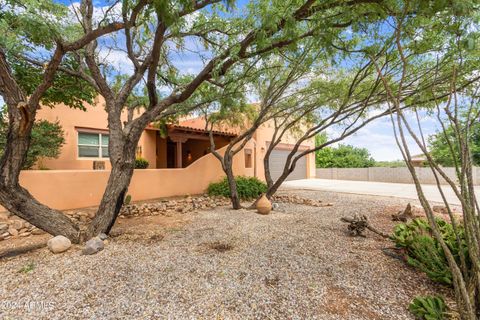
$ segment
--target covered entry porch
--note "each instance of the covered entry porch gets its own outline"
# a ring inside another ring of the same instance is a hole
[[[160,129],[153,127],[148,127],[144,133],[145,137],[137,152],[137,156],[146,158],[149,162],[149,169],[174,168],[185,168],[200,158],[211,153],[209,133],[204,130],[192,127],[179,125],[168,125],[166,136],[161,134]],[[231,132],[215,131],[213,132],[216,149],[220,149],[226,145],[237,135]]]

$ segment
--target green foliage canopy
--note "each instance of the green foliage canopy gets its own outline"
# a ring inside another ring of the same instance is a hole
[[[46,120],[39,120],[34,123],[31,135],[31,141],[26,158],[23,164],[23,169],[29,169],[33,167],[35,163],[43,158],[56,158],[60,155],[61,149],[65,142],[63,129],[58,122],[50,122]],[[8,123],[3,110],[0,120],[0,155],[3,154],[7,138]]]
[[[451,126],[446,128],[446,130],[435,134],[429,137],[430,153],[436,162],[443,166],[455,166],[455,159],[459,164],[459,145],[456,136],[452,127]],[[480,166],[480,122],[476,122],[472,125],[469,139],[468,139],[473,162],[473,165]],[[451,150],[447,139],[450,141],[452,148]]]
[[[363,168],[375,166],[375,160],[370,155],[369,151],[364,148],[359,148],[349,145],[340,144],[338,147],[324,147],[316,152],[316,168]],[[316,135],[316,146],[320,145],[326,141],[326,135]]]

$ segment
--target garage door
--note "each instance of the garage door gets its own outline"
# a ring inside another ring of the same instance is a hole
[[[271,154],[269,160],[271,176],[274,181],[278,179],[278,177],[282,174],[287,157],[290,152],[289,150],[284,150],[274,149]],[[297,160],[295,170],[288,176],[286,180],[290,180],[307,179],[307,171],[306,158],[305,156]],[[299,153],[295,154],[298,155]]]

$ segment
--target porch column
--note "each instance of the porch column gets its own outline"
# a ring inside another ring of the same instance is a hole
[[[186,137],[181,135],[171,134],[173,135],[169,135],[169,136],[172,141],[176,143],[176,156],[175,167],[178,168],[182,168],[182,143],[184,143],[189,139]]]
[[[182,168],[182,143],[181,141],[177,141],[176,144],[176,167],[178,168]]]

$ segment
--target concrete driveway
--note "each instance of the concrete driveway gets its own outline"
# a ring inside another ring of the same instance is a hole
[[[419,200],[418,199],[414,184],[387,183],[379,182],[356,181],[342,180],[314,179],[303,179],[284,182],[281,187],[296,189],[319,190],[359,194],[385,196]],[[422,185],[423,190],[428,200],[434,202],[443,202],[437,186],[433,185]],[[449,203],[453,205],[460,205],[460,202],[455,195],[452,189],[448,186],[443,186],[442,189],[446,196]],[[476,186],[476,196],[480,198],[480,187]]]

